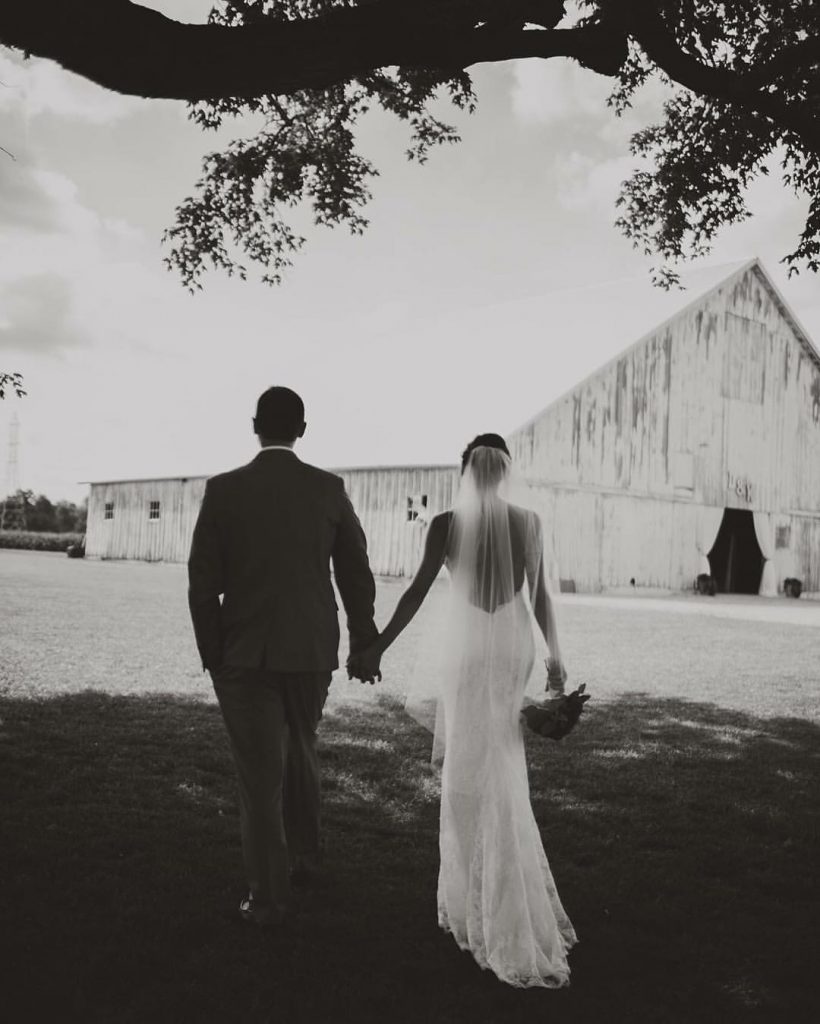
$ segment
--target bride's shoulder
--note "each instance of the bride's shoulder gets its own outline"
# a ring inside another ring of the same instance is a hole
[[[453,520],[454,514],[453,510],[446,510],[435,515],[430,521],[429,528],[437,531],[448,530]]]
[[[509,509],[511,520],[519,527],[528,533],[539,533],[541,529],[541,521],[537,512],[514,504],[510,504]]]
[[[449,541],[452,511],[445,511],[434,516],[430,521],[426,535],[424,562],[432,566],[439,566],[445,557]]]
[[[445,547],[448,542],[454,518],[454,512],[450,509],[437,514],[430,520],[427,532],[428,543],[434,547],[439,546]]]
[[[537,517],[536,513],[532,510],[509,502],[508,506],[510,514],[511,515],[523,521],[532,519]]]

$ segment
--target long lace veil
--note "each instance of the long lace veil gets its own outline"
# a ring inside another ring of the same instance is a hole
[[[446,563],[450,583],[446,593],[434,600],[419,635],[417,660],[408,685],[405,710],[434,734],[432,761],[441,762],[450,728],[481,733],[483,722],[475,719],[497,713],[509,714],[509,694],[505,691],[510,679],[529,692],[544,688],[544,671],[533,667],[543,663],[531,653],[527,664],[521,662],[540,640],[541,654],[547,651],[530,611],[530,593],[539,577],[550,578],[544,550],[544,529],[532,494],[514,472],[508,455],[495,447],[477,447],[470,453],[450,519]],[[526,683],[521,683],[522,670],[527,676]],[[456,684],[461,696],[454,696]]]

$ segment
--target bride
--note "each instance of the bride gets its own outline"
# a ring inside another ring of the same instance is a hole
[[[450,575],[449,614],[429,682],[436,691],[434,755],[442,750],[438,921],[480,965],[511,985],[557,987],[569,984],[568,951],[577,938],[559,899],[531,806],[520,712],[535,656],[532,613],[549,649],[548,673],[552,695],[561,694],[566,676],[561,661],[552,606],[546,585],[541,524],[536,514],[510,501],[510,456],[504,440],[497,434],[482,434],[469,444],[462,457],[462,480],[455,507],[430,522],[422,564],[378,641],[348,663],[355,674],[376,675],[381,656],[413,618],[444,564]]]

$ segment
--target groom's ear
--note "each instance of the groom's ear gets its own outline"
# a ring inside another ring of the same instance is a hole
[[[298,433],[296,437],[301,438],[304,436],[306,430],[307,424],[306,422],[303,422],[301,428]]]

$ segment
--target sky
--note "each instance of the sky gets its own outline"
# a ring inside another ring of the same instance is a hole
[[[651,287],[648,261],[613,227],[618,186],[636,164],[628,149],[629,134],[657,116],[661,95],[650,86],[626,118],[616,119],[606,105],[610,82],[565,60],[517,61],[474,69],[479,108],[473,116],[447,111],[463,142],[436,150],[423,168],[406,160],[407,128],[379,111],[361,124],[360,145],[378,167],[365,236],[310,227],[305,248],[279,288],[211,273],[193,297],[162,263],[161,233],[197,179],[202,157],[225,140],[190,123],[185,104],[117,96],[45,62],[0,50],[0,150],[0,370],[23,372],[28,396],[0,403],[0,486],[6,482],[11,419],[19,421],[18,483],[55,500],[84,498],[88,481],[213,474],[250,460],[256,448],[250,424],[258,394],[272,384],[288,384],[305,399],[309,430],[297,449],[304,460],[326,467],[454,463],[468,439],[482,431],[509,433],[695,295],[698,283],[757,255],[816,344],[820,338],[820,279],[807,273],[788,280],[779,260],[795,246],[807,207],[772,174],[751,188],[752,220],[725,231],[687,293],[665,293]],[[210,0],[156,0],[152,5],[181,20],[205,20]]]

